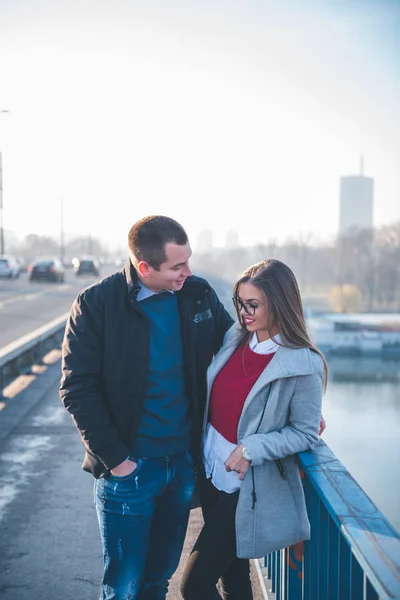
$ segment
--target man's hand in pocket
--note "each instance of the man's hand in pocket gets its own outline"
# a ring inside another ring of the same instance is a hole
[[[110,470],[111,474],[118,477],[122,477],[128,475],[133,472],[136,468],[137,467],[137,463],[128,458],[119,465]]]

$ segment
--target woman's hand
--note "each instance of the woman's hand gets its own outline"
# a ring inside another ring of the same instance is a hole
[[[250,467],[250,461],[243,458],[242,453],[242,445],[238,445],[225,462],[225,467],[227,472],[236,471],[239,475],[239,479],[242,480]]]
[[[321,415],[319,430],[318,435],[321,436],[326,427],[326,423],[324,418],[322,414]]]

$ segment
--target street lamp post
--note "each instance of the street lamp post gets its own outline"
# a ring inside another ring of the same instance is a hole
[[[4,237],[3,216],[3,197],[2,174],[2,155],[0,150],[0,254],[3,255],[4,253]],[[3,108],[0,112],[0,119],[2,114],[10,112]]]
[[[64,200],[62,195],[61,194],[60,207],[60,259],[63,264],[64,264],[65,260],[65,247],[64,226]]]

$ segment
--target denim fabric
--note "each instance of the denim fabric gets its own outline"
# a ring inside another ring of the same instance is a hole
[[[100,600],[164,600],[167,594],[169,581],[178,566],[185,536],[195,481],[192,459],[189,453],[185,451],[171,457],[151,458],[131,458],[138,464],[134,472],[124,477],[117,477],[110,475],[95,481],[94,495],[104,555],[104,572],[101,590]]]

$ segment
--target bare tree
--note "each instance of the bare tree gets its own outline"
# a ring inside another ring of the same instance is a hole
[[[58,256],[59,252],[59,244],[54,238],[35,234],[29,234],[26,238],[20,249],[20,253],[23,258],[29,262],[39,257],[50,256]]]
[[[400,310],[400,221],[389,226],[384,226],[376,234],[377,286],[380,303],[395,310]]]

